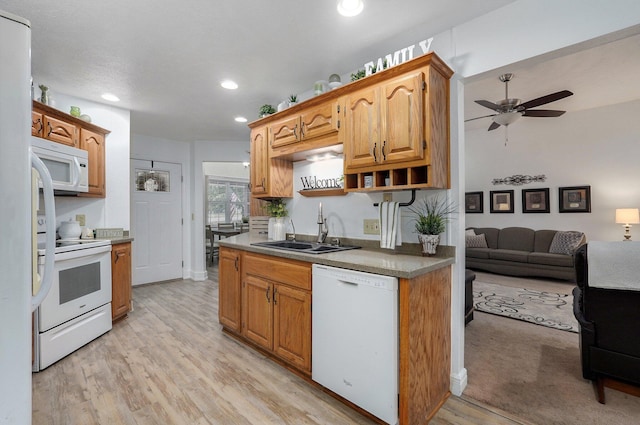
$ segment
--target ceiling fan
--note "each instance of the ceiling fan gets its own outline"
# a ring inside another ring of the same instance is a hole
[[[511,73],[506,73],[499,76],[500,81],[505,82],[505,99],[499,101],[495,103],[485,100],[475,100],[475,102],[496,112],[497,113],[465,120],[465,122],[483,118],[492,117],[492,122],[487,131],[495,130],[502,125],[506,127],[518,120],[521,116],[530,117],[558,117],[567,111],[543,109],[530,109],[574,95],[571,91],[565,90],[546,95],[520,104],[520,99],[513,98],[509,98],[508,91],[508,82],[515,76]]]

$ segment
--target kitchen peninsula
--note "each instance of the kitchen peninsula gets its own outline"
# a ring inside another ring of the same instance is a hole
[[[312,263],[397,277],[399,286],[399,334],[399,424],[424,424],[430,419],[449,396],[450,372],[450,350],[451,264],[455,261],[453,256],[422,257],[418,255],[400,254],[367,248],[315,255],[251,245],[266,240],[265,235],[245,234],[221,240],[219,271],[219,319],[224,332],[254,348],[311,382],[311,299],[313,292],[311,273]]]

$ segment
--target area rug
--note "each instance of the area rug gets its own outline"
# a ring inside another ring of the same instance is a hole
[[[556,329],[578,333],[578,324],[573,314],[573,295],[511,287],[476,281],[473,284],[474,306],[476,310],[524,321]]]

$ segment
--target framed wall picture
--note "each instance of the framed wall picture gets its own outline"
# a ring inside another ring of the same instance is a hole
[[[522,213],[550,213],[549,198],[549,188],[542,188],[540,189],[522,189]]]
[[[490,213],[514,213],[514,190],[506,190],[504,191],[490,191]]]
[[[559,213],[576,212],[582,212],[591,213],[591,207],[590,186],[577,186],[573,187],[559,187]]]
[[[483,191],[477,192],[465,192],[465,213],[483,213]]]

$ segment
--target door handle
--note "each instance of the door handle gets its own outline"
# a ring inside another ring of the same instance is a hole
[[[238,266],[239,259],[237,256],[235,259],[234,266],[236,271],[240,270],[238,268]]]
[[[377,162],[376,150],[377,146],[377,142],[374,142],[373,151],[374,162]]]
[[[386,156],[385,151],[386,140],[384,140],[381,149],[381,151],[383,159],[384,162],[386,160]]]
[[[266,290],[266,298],[268,303],[270,303],[271,299],[270,301],[270,296],[271,288],[268,286]]]
[[[273,300],[273,304],[276,305],[277,303],[277,288],[274,288]]]

